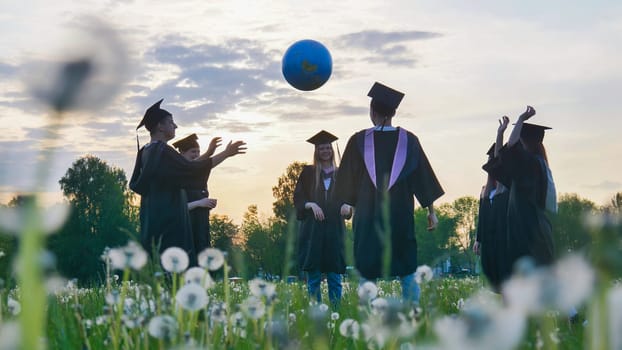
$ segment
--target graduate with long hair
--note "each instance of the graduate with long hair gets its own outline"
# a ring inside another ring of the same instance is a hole
[[[329,299],[334,306],[338,306],[342,293],[341,275],[345,273],[344,240],[345,230],[344,217],[340,213],[342,203],[337,200],[335,192],[335,181],[338,170],[335,159],[335,153],[331,142],[338,140],[335,136],[323,130],[306,141],[314,145],[313,165],[306,165],[299,176],[294,193],[294,204],[296,209],[297,217],[301,222],[299,233],[298,256],[299,267],[307,273],[308,293],[320,303],[321,299],[320,284],[323,272],[327,277]]]
[[[557,213],[556,190],[543,141],[545,132],[549,127],[524,122],[536,114],[534,107],[528,106],[525,112],[520,115],[513,129],[507,144],[499,150],[498,156],[486,163],[482,168],[509,189],[509,194],[507,212],[507,243],[505,247],[498,247],[507,258],[510,265],[514,265],[519,259],[528,257],[537,265],[551,265],[554,260],[554,254],[551,224],[547,212]]]

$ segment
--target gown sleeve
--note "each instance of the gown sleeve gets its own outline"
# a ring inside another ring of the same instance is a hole
[[[410,152],[418,155],[418,163],[416,168],[411,177],[411,184],[413,193],[422,207],[427,207],[444,194],[444,191],[441,186],[417,138],[415,138]]]
[[[308,188],[313,185],[309,183],[309,175],[313,176],[312,172],[312,168],[308,166],[304,166],[300,174],[294,191],[293,200],[297,218],[299,220],[303,220],[305,217],[306,208],[305,210],[305,203],[310,201]]]
[[[357,134],[354,134],[349,140],[343,154],[337,175],[336,186],[337,197],[340,202],[355,206],[357,202],[357,190],[360,185],[362,161],[360,154],[357,148]]]

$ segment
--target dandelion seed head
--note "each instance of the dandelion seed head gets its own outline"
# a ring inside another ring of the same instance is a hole
[[[184,309],[191,311],[197,311],[204,308],[208,303],[209,299],[206,290],[201,286],[196,284],[190,283],[192,284],[187,284],[180,288],[175,297],[177,304]]]
[[[372,299],[376,298],[378,294],[378,288],[374,283],[370,281],[365,282],[359,286],[358,291],[358,295],[361,302],[365,303]]]
[[[276,285],[259,278],[255,278],[249,282],[249,287],[251,294],[257,297],[265,297],[270,299],[276,295]]]
[[[63,111],[79,109],[89,109],[94,110],[103,106],[115,96],[129,75],[129,60],[125,44],[117,33],[108,25],[97,18],[87,17],[61,34],[61,39],[57,41],[63,45],[50,52],[46,52],[45,56],[54,56],[48,61],[32,62],[26,65],[23,74],[26,84],[34,97],[57,111]]]
[[[117,248],[110,249],[108,256],[110,260],[112,268],[122,270],[126,268],[130,268],[136,270],[140,270],[147,262],[148,256],[144,249],[138,244],[136,242],[130,241],[126,246]]]
[[[15,235],[19,235],[29,226],[35,223],[38,229],[47,234],[53,233],[59,230],[66,221],[71,211],[68,203],[57,203],[48,207],[39,206],[35,196],[28,195],[31,199],[24,200],[23,204],[12,207],[8,207],[0,206],[0,227],[7,233]]]
[[[432,280],[433,276],[433,270],[427,265],[422,265],[418,267],[417,268],[415,272],[415,282],[419,284],[426,283]]]
[[[340,316],[338,312],[334,312],[332,313],[331,314],[331,320],[335,321],[339,319]]]
[[[353,339],[357,340],[359,337],[360,332],[360,328],[359,323],[355,320],[348,318],[341,322],[339,329],[340,334],[344,337]]]
[[[242,303],[241,307],[244,312],[249,318],[254,319],[258,319],[262,317],[265,313],[265,306],[263,302],[258,298],[254,296],[250,296]]]
[[[175,338],[178,331],[178,325],[176,320],[172,316],[166,315],[160,315],[162,316],[157,316],[151,319],[148,326],[148,331],[150,335],[158,339],[170,340]]]
[[[10,297],[8,297],[7,302],[7,306],[9,313],[13,315],[14,316],[18,315],[21,311],[21,304],[16,300]]]
[[[176,247],[169,247],[162,253],[160,258],[162,266],[166,271],[176,273],[180,273],[186,270],[189,264],[189,258],[187,253],[183,249]]]
[[[222,251],[216,248],[207,248],[201,252],[198,256],[198,262],[199,266],[204,267],[211,271],[214,271],[219,269],[223,266],[224,262],[224,255]]]

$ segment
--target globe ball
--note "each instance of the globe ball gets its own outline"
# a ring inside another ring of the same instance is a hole
[[[288,83],[298,90],[307,91],[315,90],[325,84],[332,72],[332,59],[329,51],[324,45],[316,41],[307,39],[298,41],[290,46],[284,54],[282,62],[282,73]]]

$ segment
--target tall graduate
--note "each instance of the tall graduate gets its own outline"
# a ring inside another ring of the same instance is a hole
[[[345,230],[344,219],[340,213],[342,203],[337,200],[335,193],[335,179],[338,171],[335,160],[335,154],[331,143],[337,140],[336,136],[322,130],[306,141],[314,145],[313,165],[306,165],[302,170],[296,185],[293,198],[298,220],[300,220],[298,259],[301,269],[307,273],[308,293],[320,303],[321,299],[320,283],[324,272],[327,278],[329,298],[334,307],[338,305],[342,294],[341,278],[345,271],[345,256],[344,240]],[[345,213],[348,218],[350,213]]]
[[[215,208],[217,204],[217,200],[213,198],[209,198],[209,193],[206,181],[200,188],[185,188],[188,202],[188,208],[190,215],[195,251],[199,253],[210,246],[210,231],[209,214],[210,210]],[[190,161],[197,159],[200,155],[200,146],[198,142],[198,138],[196,134],[192,134],[184,138],[173,143],[173,145],[183,157]],[[220,143],[221,137],[216,137],[211,141],[206,154],[211,157]]]
[[[148,108],[137,129],[143,126],[150,132],[151,141],[138,150],[134,169],[130,182],[130,188],[141,196],[140,215],[140,229],[141,243],[147,251],[160,253],[166,248],[175,246],[186,250],[192,262],[196,262],[197,251],[195,247],[187,204],[187,197],[184,188],[201,188],[205,183],[212,168],[227,158],[245,152],[245,145],[244,141],[229,142],[225,150],[210,158],[206,153],[192,161],[188,161],[170,146],[166,143],[175,137],[176,126],[171,113],[159,107],[163,99]]]
[[[499,155],[484,165],[483,169],[510,189],[507,211],[507,235],[508,241],[504,253],[508,260],[509,264],[515,264],[520,258],[529,257],[537,265],[550,265],[554,259],[554,255],[551,224],[547,216],[546,211],[557,212],[556,190],[548,163],[546,152],[542,142],[546,130],[551,128],[524,122],[535,114],[535,109],[529,106],[526,111],[518,118],[507,144],[499,151]]]
[[[392,126],[392,120],[404,94],[379,83],[375,83],[368,94],[372,99],[370,105],[370,117],[374,127],[360,131],[351,136],[345,149],[337,178],[337,188],[340,200],[354,207],[354,255],[356,267],[364,279],[375,279],[380,277],[399,276],[402,283],[402,293],[405,301],[418,302],[419,289],[414,280],[413,272],[417,269],[417,246],[415,236],[414,213],[414,196],[421,205],[428,208],[429,231],[435,229],[438,222],[433,207],[433,202],[444,193],[416,136],[404,128]],[[344,211],[350,209],[344,205]]]

